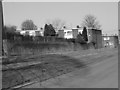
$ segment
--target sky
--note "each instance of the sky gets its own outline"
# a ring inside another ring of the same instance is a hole
[[[99,22],[102,27],[102,33],[105,34],[111,35],[112,34],[117,34],[118,32],[118,3],[116,2],[3,2],[3,8],[4,24],[7,25],[16,25],[19,29],[21,25],[21,24],[24,20],[29,19],[33,20],[34,23],[39,27],[44,27],[44,25],[47,21],[57,19],[61,19],[61,20],[66,22],[67,26],[74,28],[78,25],[81,25],[82,21],[83,21],[85,16],[89,14],[91,14],[95,16]]]

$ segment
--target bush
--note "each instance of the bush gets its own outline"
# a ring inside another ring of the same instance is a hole
[[[86,26],[85,28],[84,26],[82,34],[84,41],[88,41],[87,32]]]
[[[75,43],[75,39],[67,39],[68,43],[69,42]]]
[[[56,33],[52,25],[51,24],[49,25],[45,24],[44,30],[45,28],[44,32],[44,36],[56,36]]]
[[[80,33],[77,35],[76,42],[82,44],[86,44],[86,42],[83,37],[81,33]]]

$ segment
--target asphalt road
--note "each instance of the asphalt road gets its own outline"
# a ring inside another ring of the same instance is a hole
[[[86,66],[88,67],[82,68],[84,69],[77,70],[67,74],[57,77],[58,78],[48,80],[44,82],[40,85],[40,83],[35,83],[31,85],[26,86],[23,88],[44,88],[42,87],[49,88],[118,88],[118,49],[106,49],[101,52],[96,54],[88,54],[89,56],[80,57],[80,56],[77,52],[74,56],[79,59],[85,60],[85,62],[89,62],[90,60],[93,61],[91,60],[95,61],[98,60],[101,62],[91,63]],[[69,53],[68,55],[70,55]]]

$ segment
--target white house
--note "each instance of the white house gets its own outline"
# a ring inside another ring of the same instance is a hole
[[[79,33],[82,33],[83,29],[84,28],[73,28],[71,29],[63,29],[64,34],[64,38],[70,39],[71,38],[76,38]],[[75,33],[74,30],[77,30]]]
[[[25,35],[36,36],[43,36],[43,31],[39,29],[37,30],[18,30],[16,31],[20,32],[21,35]]]

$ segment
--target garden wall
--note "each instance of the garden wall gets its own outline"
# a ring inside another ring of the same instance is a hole
[[[50,53],[54,53],[61,52],[59,53],[70,51],[84,50],[92,48],[94,48],[92,44],[83,44],[68,42],[60,42],[62,43],[58,42],[53,42],[49,43],[51,42],[47,43],[48,42],[43,43],[43,42],[41,43],[29,42],[30,41],[26,42],[28,41],[24,42],[19,42],[15,41],[17,42],[13,41],[15,42],[8,42],[8,49],[9,55],[17,54],[20,55],[25,55],[29,54],[27,55],[32,54],[32,55],[35,54],[43,54]]]

